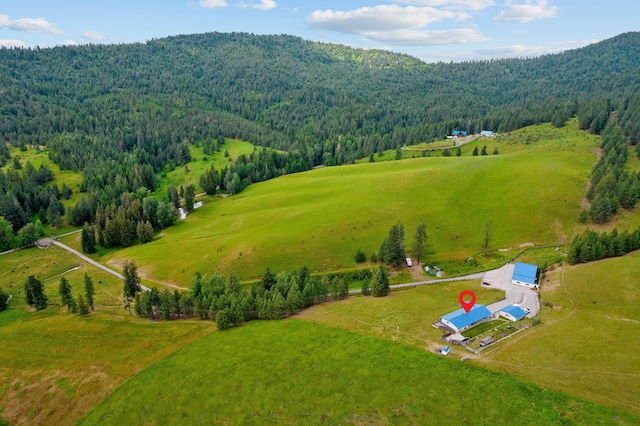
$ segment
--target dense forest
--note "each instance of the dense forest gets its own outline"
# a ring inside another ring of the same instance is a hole
[[[581,126],[597,134],[603,131],[612,111],[618,111],[618,125],[627,140],[636,145],[640,136],[640,50],[640,33],[627,33],[581,49],[529,59],[510,59],[475,62],[426,64],[409,56],[384,51],[354,49],[344,46],[306,41],[297,37],[211,33],[163,38],[135,44],[70,46],[42,49],[0,49],[0,165],[11,160],[6,145],[48,147],[50,159],[64,170],[83,171],[82,200],[66,214],[71,224],[99,221],[97,231],[107,228],[105,224],[125,215],[132,225],[149,222],[153,227],[164,226],[140,207],[157,185],[158,174],[190,162],[189,144],[201,144],[210,152],[223,137],[239,138],[267,148],[241,158],[228,169],[211,175],[212,186],[234,194],[253,182],[322,165],[346,164],[374,153],[445,136],[454,129],[507,131],[544,121],[559,126],[578,113]],[[41,220],[57,221],[66,213],[58,208],[65,189],[48,187],[48,170],[19,170],[19,162],[11,173],[0,173],[0,213],[17,231],[39,212]]]

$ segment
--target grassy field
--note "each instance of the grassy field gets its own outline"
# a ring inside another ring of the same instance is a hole
[[[78,261],[76,257],[52,248],[43,251],[35,248],[0,256],[0,285],[13,297],[8,310],[0,313],[0,418],[15,424],[70,424],[87,410],[104,398],[120,383],[150,365],[214,329],[212,322],[183,322],[155,323],[130,317],[122,307],[122,282],[96,268]],[[58,293],[59,277],[48,279],[78,266],[81,268],[63,275],[69,279],[75,297],[83,290],[83,278],[85,271],[94,279],[96,310],[84,318],[68,313],[66,308],[60,308]],[[43,311],[34,312],[25,305],[23,285],[28,275],[35,275],[44,283],[50,306]]]
[[[606,423],[635,424],[640,418],[530,385],[515,378],[416,349],[329,327],[293,320],[284,321],[256,322],[222,333],[212,333],[142,372],[124,384],[86,416],[79,424],[322,424],[437,424],[513,424],[514,419],[526,419],[527,424]]]
[[[594,157],[595,138],[568,128],[554,131],[560,135],[549,140],[541,138],[529,143],[503,142],[514,152],[493,156],[443,158],[439,157],[328,168],[290,175],[251,186],[239,195],[225,199],[214,197],[206,199],[207,204],[181,223],[165,231],[154,242],[101,256],[101,261],[120,261],[125,258],[134,258],[146,273],[159,279],[182,283],[190,281],[194,272],[235,272],[243,279],[260,276],[267,265],[274,270],[293,269],[305,264],[315,271],[354,267],[354,254],[359,248],[368,254],[377,250],[391,225],[399,221],[405,225],[408,247],[417,223],[426,222],[430,252],[424,262],[463,261],[470,257],[476,257],[481,250],[486,222],[492,222],[491,249],[514,247],[526,242],[538,244],[560,244],[572,233],[585,185]],[[520,132],[527,135],[552,132],[550,126],[544,125]]]
[[[219,173],[226,166],[231,166],[233,162],[240,154],[250,155],[254,149],[254,145],[248,142],[232,139],[226,139],[225,144],[221,147],[221,151],[217,152],[213,155],[205,155],[202,147],[190,146],[192,160],[188,163],[187,167],[183,166],[174,169],[161,178],[160,184],[154,193],[160,197],[166,197],[168,187],[172,185],[177,188],[192,183],[196,185],[196,193],[204,192],[199,184],[199,180],[200,176],[213,165]],[[228,157],[223,156],[225,151],[229,153]]]
[[[562,268],[548,274],[548,280],[542,285],[542,300],[552,306],[543,306],[540,316],[544,322],[506,345],[489,350],[486,360],[488,366],[515,374],[519,377],[540,385],[640,414],[640,354],[637,350],[640,345],[640,335],[637,330],[640,323],[640,290],[637,279],[640,274],[640,253],[636,252],[625,257],[605,260],[583,265]]]
[[[297,318],[336,327],[387,340],[396,341],[403,344],[434,352],[442,348],[445,343],[442,341],[443,331],[432,326],[440,317],[459,308],[458,295],[465,290],[473,290],[477,297],[477,303],[488,304],[504,298],[504,291],[481,288],[478,281],[462,281],[428,285],[400,291],[393,291],[385,298],[362,297],[353,297],[346,300],[317,305],[298,314]],[[470,354],[459,347],[452,347],[453,356],[462,356]]]

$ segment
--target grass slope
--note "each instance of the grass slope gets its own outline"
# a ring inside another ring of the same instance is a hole
[[[251,186],[238,195],[227,199],[210,198],[208,203],[180,224],[171,228],[150,244],[132,247],[103,257],[103,261],[134,258],[145,272],[157,278],[178,282],[189,282],[194,272],[235,272],[242,278],[257,277],[268,266],[275,270],[291,269],[306,263],[313,271],[352,267],[354,254],[359,248],[368,253],[376,251],[391,225],[400,220],[405,225],[408,247],[415,227],[421,222],[426,222],[432,261],[461,260],[481,252],[485,226],[490,220],[493,225],[492,247],[511,247],[526,242],[541,244],[559,244],[572,233],[588,174],[594,159],[593,152],[598,140],[571,128],[553,130],[548,124],[525,130],[528,134],[542,134],[530,142],[504,142],[513,152],[496,156],[429,158],[328,168],[287,176]]]
[[[43,250],[34,248],[0,256],[0,284],[4,290],[13,295],[9,309],[0,313],[0,425],[3,419],[13,424],[69,424],[106,396],[120,383],[147,366],[167,356],[183,345],[194,340],[213,329],[213,324],[201,322],[154,323],[129,317],[122,308],[122,282],[116,278],[80,261],[74,256],[54,248]],[[84,291],[83,277],[86,271],[94,280],[96,309],[90,316],[81,318],[58,306],[60,302],[57,292],[61,274],[69,280],[74,296]],[[43,281],[50,305],[47,309],[36,313],[27,307],[24,298],[24,283],[28,275],[33,275]],[[79,265],[79,270],[64,273]]]
[[[542,299],[554,307],[544,307],[540,315],[544,322],[533,331],[505,346],[489,352],[489,366],[513,373],[524,379],[540,385],[640,414],[640,354],[637,350],[640,345],[640,336],[638,329],[640,322],[640,291],[637,278],[640,274],[640,251],[621,258],[609,259],[588,264],[568,267],[553,272],[542,286]]]
[[[89,413],[79,424],[289,424],[352,423],[433,424],[438,423],[513,424],[514,419],[526,419],[527,424],[606,423],[634,424],[640,418],[536,387],[513,378],[412,348],[328,327],[291,320],[290,321],[252,322],[243,327],[209,335],[147,369],[127,382]]]

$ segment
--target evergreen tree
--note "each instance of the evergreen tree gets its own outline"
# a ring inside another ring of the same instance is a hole
[[[386,240],[386,253],[384,257],[384,262],[395,267],[399,267],[406,259],[404,240],[404,228],[402,224],[398,222],[398,223],[392,226]]]
[[[153,228],[150,222],[147,219],[146,223],[141,221],[137,223],[136,232],[139,239],[142,244],[143,244],[153,241]]]
[[[141,291],[140,279],[137,272],[137,266],[134,260],[129,260],[124,263],[123,274],[124,278],[123,293],[125,300],[125,307],[128,309],[131,316],[131,310],[130,305],[137,292]]]
[[[0,311],[3,311],[7,309],[7,303],[9,299],[9,295],[0,288]]]
[[[216,171],[214,166],[212,165],[210,169],[204,172],[200,177],[200,185],[203,189],[208,195],[212,195],[216,194],[217,184],[218,179],[217,175],[217,171]]]
[[[29,276],[25,284],[25,290],[26,300],[29,305],[35,306],[36,310],[41,310],[46,308],[48,299],[44,292],[44,287],[42,283],[37,279],[33,276]]]
[[[95,248],[96,242],[94,228],[85,223],[82,229],[81,236],[81,245],[83,252],[90,254],[95,252]]]
[[[267,267],[262,277],[261,282],[261,286],[267,290],[269,290],[276,284],[276,280],[275,276],[271,271],[269,267]]]
[[[71,287],[68,281],[65,277],[62,277],[59,284],[58,293],[60,295],[62,304],[67,306],[69,311],[71,309],[71,301],[73,298],[71,292]]]
[[[86,300],[88,305],[91,310],[94,310],[94,300],[95,290],[93,282],[90,276],[86,273],[84,275],[84,285],[86,297]]]
[[[381,297],[385,296],[389,293],[390,289],[388,275],[385,266],[381,264],[378,268],[374,269],[371,280],[371,294],[375,297]]]
[[[78,306],[77,310],[79,315],[84,316],[88,315],[90,312],[89,306],[86,301],[84,296],[81,293],[78,298]]]
[[[13,246],[13,228],[10,222],[6,221],[1,215],[0,217],[0,252],[8,250]]]
[[[462,157],[462,152],[460,147],[458,147],[456,151],[456,156],[460,157],[461,155]]]
[[[412,252],[413,256],[417,258],[417,264],[420,265],[420,260],[424,251],[426,240],[427,242],[426,226],[424,223],[420,223],[417,227],[414,236],[414,242],[412,246]]]
[[[231,322],[229,316],[228,310],[227,309],[223,309],[219,311],[218,310],[216,317],[216,325],[219,331],[220,330],[226,330],[230,328],[231,326]]]
[[[484,145],[481,151],[480,155],[484,155],[483,156],[487,155],[487,147],[488,146]]]
[[[473,152],[472,151],[472,156],[478,156],[478,148],[479,147],[475,146]]]
[[[191,213],[194,209],[195,197],[195,185],[191,184],[188,184],[185,190],[184,196],[185,206],[185,210],[187,213]]]

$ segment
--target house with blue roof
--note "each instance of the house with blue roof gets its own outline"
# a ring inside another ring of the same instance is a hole
[[[454,137],[466,137],[468,133],[467,131],[455,130],[454,130],[451,135]]]
[[[515,263],[514,271],[512,277],[512,284],[519,285],[534,289],[537,289],[539,285],[537,281],[537,275],[538,269],[536,265],[529,264],[520,262]]]
[[[481,321],[492,316],[492,313],[484,305],[476,304],[467,312],[462,308],[441,317],[440,322],[449,328],[456,332],[464,331]]]
[[[526,312],[516,304],[510,305],[503,308],[499,311],[499,315],[513,322],[519,321],[526,316]]]

